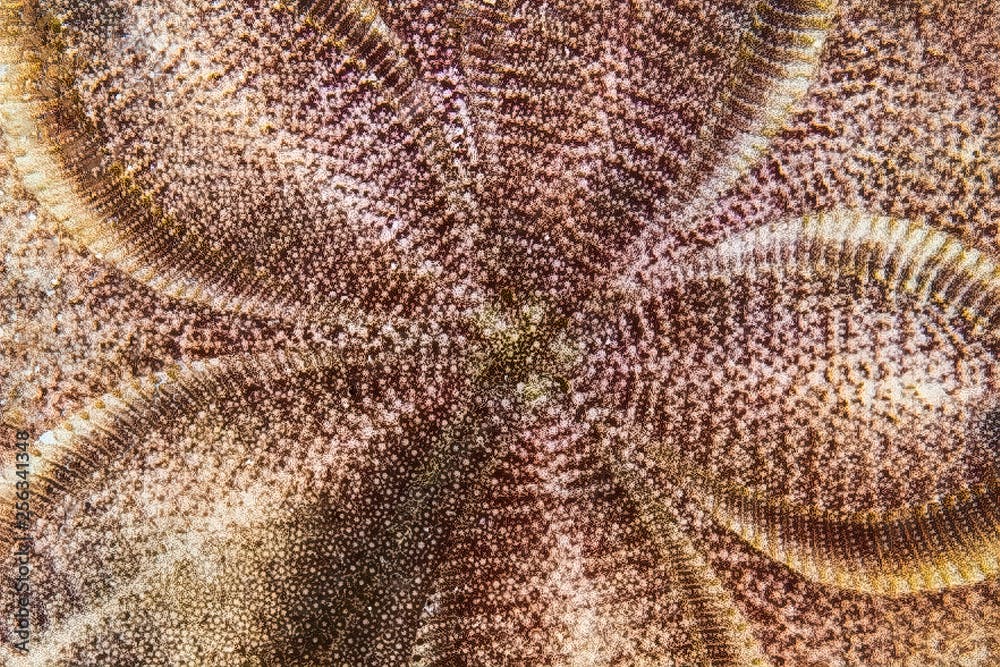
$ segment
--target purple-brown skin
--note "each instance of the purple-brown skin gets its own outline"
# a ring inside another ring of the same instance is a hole
[[[990,665],[1000,661],[999,512],[1000,390],[997,329],[1000,198],[1000,5],[990,2],[479,2],[246,2],[4,0],[5,64],[43,63],[18,83],[52,113],[30,118],[43,132],[15,137],[21,106],[2,107],[0,397],[5,437],[0,513],[4,543],[0,665],[71,665],[595,665]],[[17,452],[31,460],[31,522],[18,526]],[[58,184],[71,183],[83,209],[60,207]],[[19,577],[24,534],[33,537],[29,578]],[[39,175],[36,147],[51,151],[58,168]],[[19,634],[18,608],[28,608],[28,639]]]

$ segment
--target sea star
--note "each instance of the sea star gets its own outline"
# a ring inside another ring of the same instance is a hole
[[[1000,217],[1000,8],[993,3],[870,3],[823,0],[525,3],[506,0],[255,2],[0,0],[0,124],[5,142],[2,408],[10,439],[0,499],[9,586],[3,607],[3,664],[678,664],[994,664],[1000,654],[1000,511],[998,497],[1000,258],[994,221]]]

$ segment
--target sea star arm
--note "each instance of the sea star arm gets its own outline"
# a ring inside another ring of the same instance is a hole
[[[637,494],[637,479],[612,474],[599,452],[599,438],[573,422],[566,407],[551,402],[538,408],[495,462],[493,472],[471,489],[463,519],[435,576],[432,592],[424,606],[414,651],[414,665],[437,665],[462,663],[657,664],[665,646],[676,660],[693,664],[730,665],[765,664],[752,633],[703,560],[654,501]]]
[[[93,473],[117,458],[127,455],[149,429],[180,414],[196,412],[216,400],[259,383],[268,383],[344,364],[350,355],[328,350],[302,350],[262,354],[241,354],[172,365],[150,376],[127,380],[110,392],[89,402],[85,407],[60,424],[40,435],[33,446],[34,454],[26,472],[33,481],[33,516],[45,515],[44,509],[85,484]],[[24,468],[11,465],[5,468],[0,496],[5,503],[5,517],[15,506],[17,472]],[[13,517],[7,516],[2,534],[8,543],[13,539]]]
[[[510,280],[531,291],[547,288],[573,292],[568,286],[614,272],[630,242],[661,234],[663,221],[680,217],[687,226],[699,208],[733,184],[765,150],[804,95],[817,72],[820,55],[837,7],[833,2],[774,2],[709,7],[698,4],[609,4],[594,2],[573,6],[536,6],[514,2],[470,3],[461,54],[485,190],[478,203],[489,212],[500,267],[511,272]],[[524,173],[524,179],[506,179],[508,173]]]
[[[416,314],[432,299],[460,301],[469,290],[464,250],[475,239],[455,233],[455,218],[466,206],[450,187],[454,169],[441,151],[451,144],[438,137],[433,150],[427,147],[438,120],[426,115],[440,94],[421,84],[376,16],[344,6],[346,22],[307,19],[301,9],[272,4],[255,13],[236,7],[169,7],[153,3],[120,11],[111,5],[75,6],[53,17],[32,0],[10,0],[1,6],[2,124],[26,185],[67,233],[102,259],[167,296],[255,316],[301,321],[347,317],[377,309],[381,317]],[[415,141],[425,149],[415,167],[408,148]],[[395,52],[395,69],[373,59]],[[186,57],[201,50],[212,55]]]
[[[843,516],[758,497],[742,489],[727,489],[721,485],[696,481],[696,495],[718,521],[764,554],[812,581],[865,593],[894,595],[939,590],[950,587],[978,583],[1000,572],[1000,509],[996,501],[998,490],[996,483],[985,485],[916,507]]]
[[[451,198],[449,205],[458,208],[468,207],[460,188],[468,187],[467,158],[461,151],[462,144],[449,140],[444,133],[446,122],[440,115],[440,94],[405,54],[407,46],[385,22],[380,4],[365,0],[300,0],[299,8],[316,21],[321,28],[344,40],[347,48],[358,56],[383,85],[390,100],[399,107],[401,119],[420,146],[423,161],[439,180]]]
[[[1000,270],[991,256],[924,222],[902,220],[855,210],[835,210],[783,221],[733,235],[707,250],[694,250],[684,260],[662,265],[648,286],[647,301],[619,316],[620,334],[607,337],[610,346],[595,347],[591,373],[601,377],[599,360],[611,361],[620,383],[597,390],[622,397],[612,410],[621,425],[638,428],[662,444],[652,449],[636,444],[627,456],[652,456],[680,481],[696,466],[710,483],[701,500],[723,523],[766,553],[815,581],[878,593],[921,591],[980,581],[996,572],[995,454],[989,411],[995,393],[993,356]],[[892,501],[872,492],[871,481],[899,474],[885,470],[890,456],[911,472]],[[859,323],[837,313],[854,309],[860,299],[873,299],[867,312],[886,314]],[[878,510],[805,509],[839,502],[878,504]],[[839,490],[837,502],[801,485],[806,478]],[[763,471],[786,462],[771,480]],[[790,302],[782,294],[787,290],[803,292]],[[766,499],[753,486],[768,488],[773,496]],[[849,296],[828,302],[839,291]],[[862,502],[859,488],[870,489]]]
[[[31,478],[38,493],[32,501],[32,653],[22,660],[10,653],[11,664],[154,662],[168,655],[215,663],[229,658],[275,660],[394,661],[409,641],[405,616],[422,599],[421,570],[443,546],[442,513],[463,487],[453,475],[473,474],[455,458],[468,452],[479,420],[466,416],[455,396],[462,384],[411,350],[394,355],[364,345],[356,349],[277,353],[197,363],[125,386],[41,438]]]
[[[717,487],[706,495],[706,501],[720,521],[772,557],[816,581],[872,592],[891,593],[931,590],[980,581],[999,570],[995,556],[998,538],[996,492],[990,484],[911,508],[841,517],[756,498],[744,491],[732,493]],[[819,271],[823,266],[886,283],[892,291],[910,292],[920,301],[941,303],[949,310],[978,320],[990,329],[995,318],[1000,272],[991,258],[928,226],[855,211],[838,211],[755,230],[723,242],[702,267],[716,266],[728,271],[756,270],[800,261]]]
[[[683,224],[697,216],[745,173],[766,151],[773,136],[783,128],[795,107],[805,95],[817,72],[826,36],[832,26],[837,5],[836,0],[769,0],[755,5],[749,28],[740,37],[738,61],[710,120],[700,131],[698,143],[687,170],[684,208],[679,215]]]

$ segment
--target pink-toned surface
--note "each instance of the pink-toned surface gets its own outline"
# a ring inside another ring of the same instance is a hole
[[[772,10],[824,14],[823,2],[391,3],[333,3],[332,14],[279,3],[79,2],[42,2],[61,21],[74,77],[66,84],[100,148],[96,170],[120,168],[162,216],[154,226],[97,212],[129,258],[143,236],[176,238],[175,267],[211,295],[237,262],[260,278],[261,306],[250,313],[212,300],[168,296],[124,262],[98,257],[46,203],[45,186],[26,176],[6,119],[0,203],[4,268],[0,285],[0,409],[10,442],[16,429],[30,431],[41,470],[35,481],[31,651],[17,653],[5,596],[2,664],[590,664],[987,665],[1000,663],[1000,592],[989,566],[947,586],[930,577],[907,593],[832,582],[748,539],[705,498],[705,487],[761,500],[760,521],[822,515],[831,534],[812,537],[839,573],[841,523],[866,515],[885,520],[974,495],[983,516],[941,515],[985,528],[964,542],[925,532],[881,550],[874,570],[966,558],[975,546],[998,558],[1000,517],[995,501],[1000,425],[994,283],[953,260],[933,269],[969,290],[907,288],[890,259],[881,275],[863,252],[800,234],[777,261],[749,243],[746,262],[701,260],[741,234],[816,213],[850,209],[863,222],[889,214],[944,234],[963,256],[997,262],[1000,209],[1000,8],[989,2],[842,3],[830,7],[807,86],[789,109],[747,104],[747,64],[789,36],[755,22]],[[380,61],[336,11],[372,24]],[[727,162],[770,123],[781,126],[742,162]],[[781,80],[758,73],[748,90],[764,93]],[[0,510],[8,539],[13,505]]]

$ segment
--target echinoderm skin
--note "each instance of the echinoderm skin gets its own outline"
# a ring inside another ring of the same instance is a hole
[[[1000,2],[745,0],[604,1],[418,0],[0,0],[0,238],[4,247],[0,321],[2,665],[1000,665]]]

